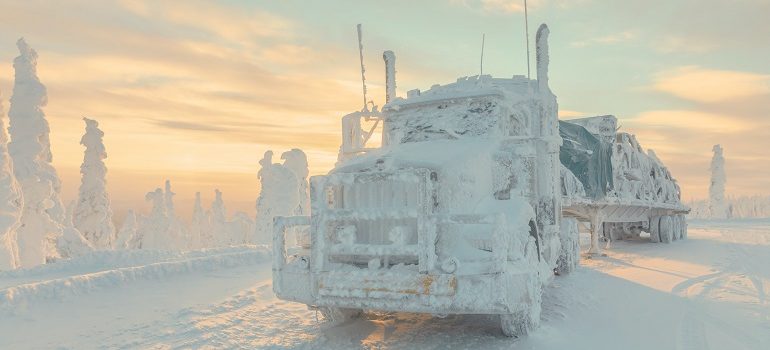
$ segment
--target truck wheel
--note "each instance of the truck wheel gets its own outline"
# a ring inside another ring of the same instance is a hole
[[[529,297],[526,301],[526,307],[522,310],[517,311],[513,313],[500,315],[500,323],[502,332],[506,336],[519,338],[525,336],[531,331],[537,328],[539,324],[542,307],[542,286],[538,280],[531,280],[527,289],[527,293]]]
[[[502,332],[505,336],[519,338],[527,335],[529,332],[535,328],[529,312],[523,311],[512,314],[500,314],[501,328]]]
[[[653,243],[657,243],[660,242],[660,221],[661,217],[657,216],[650,218],[650,225],[649,229],[650,233],[650,238]]]
[[[558,275],[570,273],[575,270],[579,263],[580,254],[578,222],[575,218],[565,218],[561,220],[560,234],[561,246],[560,253],[557,259],[556,271]]]
[[[678,217],[676,215],[672,215],[674,216],[671,216],[672,228],[672,242],[675,241],[679,240],[680,236],[680,225]]]
[[[682,222],[681,231],[681,235],[682,239],[687,239],[687,223],[686,216],[680,214],[681,224]]]
[[[360,309],[339,308],[335,307],[319,307],[318,309],[326,320],[334,324],[341,324],[349,321],[353,319],[357,318],[362,314],[362,310]]]
[[[674,221],[674,240],[678,240],[682,239],[682,218],[679,217],[679,215],[675,215],[670,218]]]
[[[671,216],[662,216],[660,220],[660,241],[663,243],[671,243],[673,239],[674,232],[674,228],[673,221]]]

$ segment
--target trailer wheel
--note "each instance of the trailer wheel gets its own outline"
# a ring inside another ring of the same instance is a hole
[[[681,228],[681,235],[682,239],[687,239],[687,232],[688,226],[686,218],[687,217],[681,214],[679,216],[681,220],[682,225]]]
[[[671,216],[662,216],[660,220],[660,241],[664,243],[671,243],[673,239],[674,233],[674,228],[673,221]]]
[[[361,309],[340,308],[334,307],[319,307],[318,309],[326,320],[334,324],[341,324],[347,322],[351,320],[359,317],[362,313]]]
[[[679,225],[679,219],[676,215],[672,215],[671,218],[671,241],[678,241],[679,239],[679,235],[680,229],[678,228],[682,225]]]
[[[657,243],[660,242],[660,222],[661,217],[657,216],[655,216],[650,219],[649,232],[650,230],[650,238],[653,243]]]

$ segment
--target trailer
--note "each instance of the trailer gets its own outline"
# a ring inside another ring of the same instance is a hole
[[[395,56],[390,52],[384,53],[388,96],[382,110],[367,106],[342,118],[343,140],[338,163],[328,174],[310,179],[311,216],[275,217],[273,246],[273,289],[279,298],[306,304],[334,321],[343,321],[370,309],[437,314],[498,314],[503,334],[520,337],[539,324],[542,289],[557,275],[572,272],[579,260],[578,230],[580,221],[590,224],[592,239],[591,253],[599,253],[600,239],[625,239],[649,230],[652,241],[668,242],[686,237],[685,206],[681,205],[679,188],[668,170],[652,152],[645,152],[631,134],[617,132],[617,121],[612,115],[559,122],[557,101],[548,84],[548,26],[542,25],[536,34],[537,80],[521,76],[497,79],[487,75],[461,78],[451,84],[435,85],[426,91],[411,90],[405,98],[395,97]],[[367,145],[379,125],[382,137],[379,148]],[[299,238],[287,245],[288,232]]]

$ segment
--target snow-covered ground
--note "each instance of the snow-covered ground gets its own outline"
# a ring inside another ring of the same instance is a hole
[[[49,348],[296,348],[341,349],[349,348],[482,349],[766,349],[770,347],[770,220],[691,222],[689,239],[665,245],[640,241],[614,242],[604,256],[582,261],[583,267],[568,277],[558,277],[545,294],[542,327],[526,339],[515,340],[502,336],[496,321],[488,316],[450,316],[443,318],[401,313],[369,313],[362,319],[334,327],[302,305],[278,300],[272,294],[270,261],[263,247],[229,248],[182,254],[150,252],[118,253],[99,252],[68,262],[0,274],[0,349]]]

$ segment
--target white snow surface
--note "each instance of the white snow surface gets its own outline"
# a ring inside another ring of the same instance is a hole
[[[616,241],[604,256],[582,261],[582,266],[570,275],[557,277],[545,291],[541,327],[520,340],[504,337],[492,316],[450,316],[443,318],[407,313],[368,313],[359,319],[336,326],[301,304],[275,299],[271,290],[271,266],[265,249],[252,246],[178,253],[148,250],[128,251],[99,251],[71,260],[31,268],[0,273],[0,348],[138,348],[161,349],[197,348],[324,349],[694,349],[766,349],[770,339],[770,220],[691,221],[688,240],[662,245],[640,240]]]

